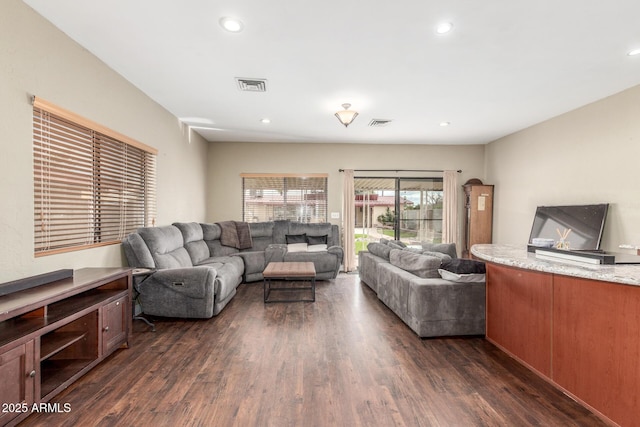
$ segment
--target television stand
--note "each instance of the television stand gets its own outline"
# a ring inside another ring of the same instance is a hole
[[[15,425],[34,411],[34,405],[47,402],[119,348],[128,347],[131,328],[131,270],[126,268],[88,268],[75,271],[73,277],[58,280],[29,289],[20,290],[3,296],[0,302],[0,379],[0,398],[3,410],[0,414],[0,425]],[[64,409],[64,402],[59,405]]]

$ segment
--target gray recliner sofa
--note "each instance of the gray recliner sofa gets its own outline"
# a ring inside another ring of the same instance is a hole
[[[455,244],[423,244],[422,249],[406,248],[384,240],[379,243],[369,243],[367,251],[359,251],[359,278],[376,293],[379,299],[420,337],[431,337],[485,334],[485,286],[484,275],[474,273],[460,274],[441,270],[448,265],[459,265],[464,262],[474,263],[470,260],[457,260]],[[453,280],[444,279],[440,275],[445,273]]]
[[[196,318],[209,318],[218,314],[226,306],[236,293],[239,283],[263,280],[262,272],[270,261],[308,261],[314,263],[317,280],[335,279],[340,269],[344,254],[337,225],[327,223],[319,224],[306,224],[287,221],[249,223],[252,245],[243,249],[221,244],[222,230],[219,224],[181,223],[160,227],[143,227],[125,237],[122,243],[130,267],[149,269],[149,273],[133,276],[142,309],[145,314],[167,317]],[[326,241],[326,249],[310,252],[290,252],[286,237],[303,235]]]

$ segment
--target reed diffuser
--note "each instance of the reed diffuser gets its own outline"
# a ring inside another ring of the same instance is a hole
[[[571,229],[567,229],[565,228],[561,234],[560,229],[556,229],[557,233],[560,237],[560,239],[556,244],[556,248],[559,249],[569,250],[569,243],[567,240],[567,238],[571,231]]]

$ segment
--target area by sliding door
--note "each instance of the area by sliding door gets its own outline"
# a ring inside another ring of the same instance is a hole
[[[421,242],[440,243],[442,239],[443,180],[439,178],[417,179],[401,179],[399,181],[398,198],[401,202],[397,221],[396,238],[408,244],[417,244]]]
[[[442,241],[442,217],[443,183],[442,178],[392,178],[356,177],[354,181],[355,227],[355,246],[356,254],[361,250],[365,250],[368,243],[383,238],[402,241],[408,245],[416,245],[423,241],[437,243]]]

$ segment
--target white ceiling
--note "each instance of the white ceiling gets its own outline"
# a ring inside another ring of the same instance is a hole
[[[630,87],[640,84],[640,56],[626,56],[627,52],[640,46],[640,0],[489,0],[407,0],[385,1],[345,0],[120,0],[98,1],[76,0],[23,0],[30,6],[177,117],[209,119],[212,130],[197,129],[208,141],[229,141],[439,144],[483,144]],[[236,87],[235,77],[268,79],[266,93],[242,92]],[[347,101],[360,114],[350,127],[344,128],[333,115]],[[238,17],[245,24],[243,33],[225,32],[217,22],[224,16]],[[441,36],[434,32],[440,20],[454,23],[454,30]],[[376,128],[367,126],[372,119],[392,119],[391,125]],[[263,117],[272,120],[268,126],[260,122]],[[446,128],[438,125],[445,120],[452,124]]]

